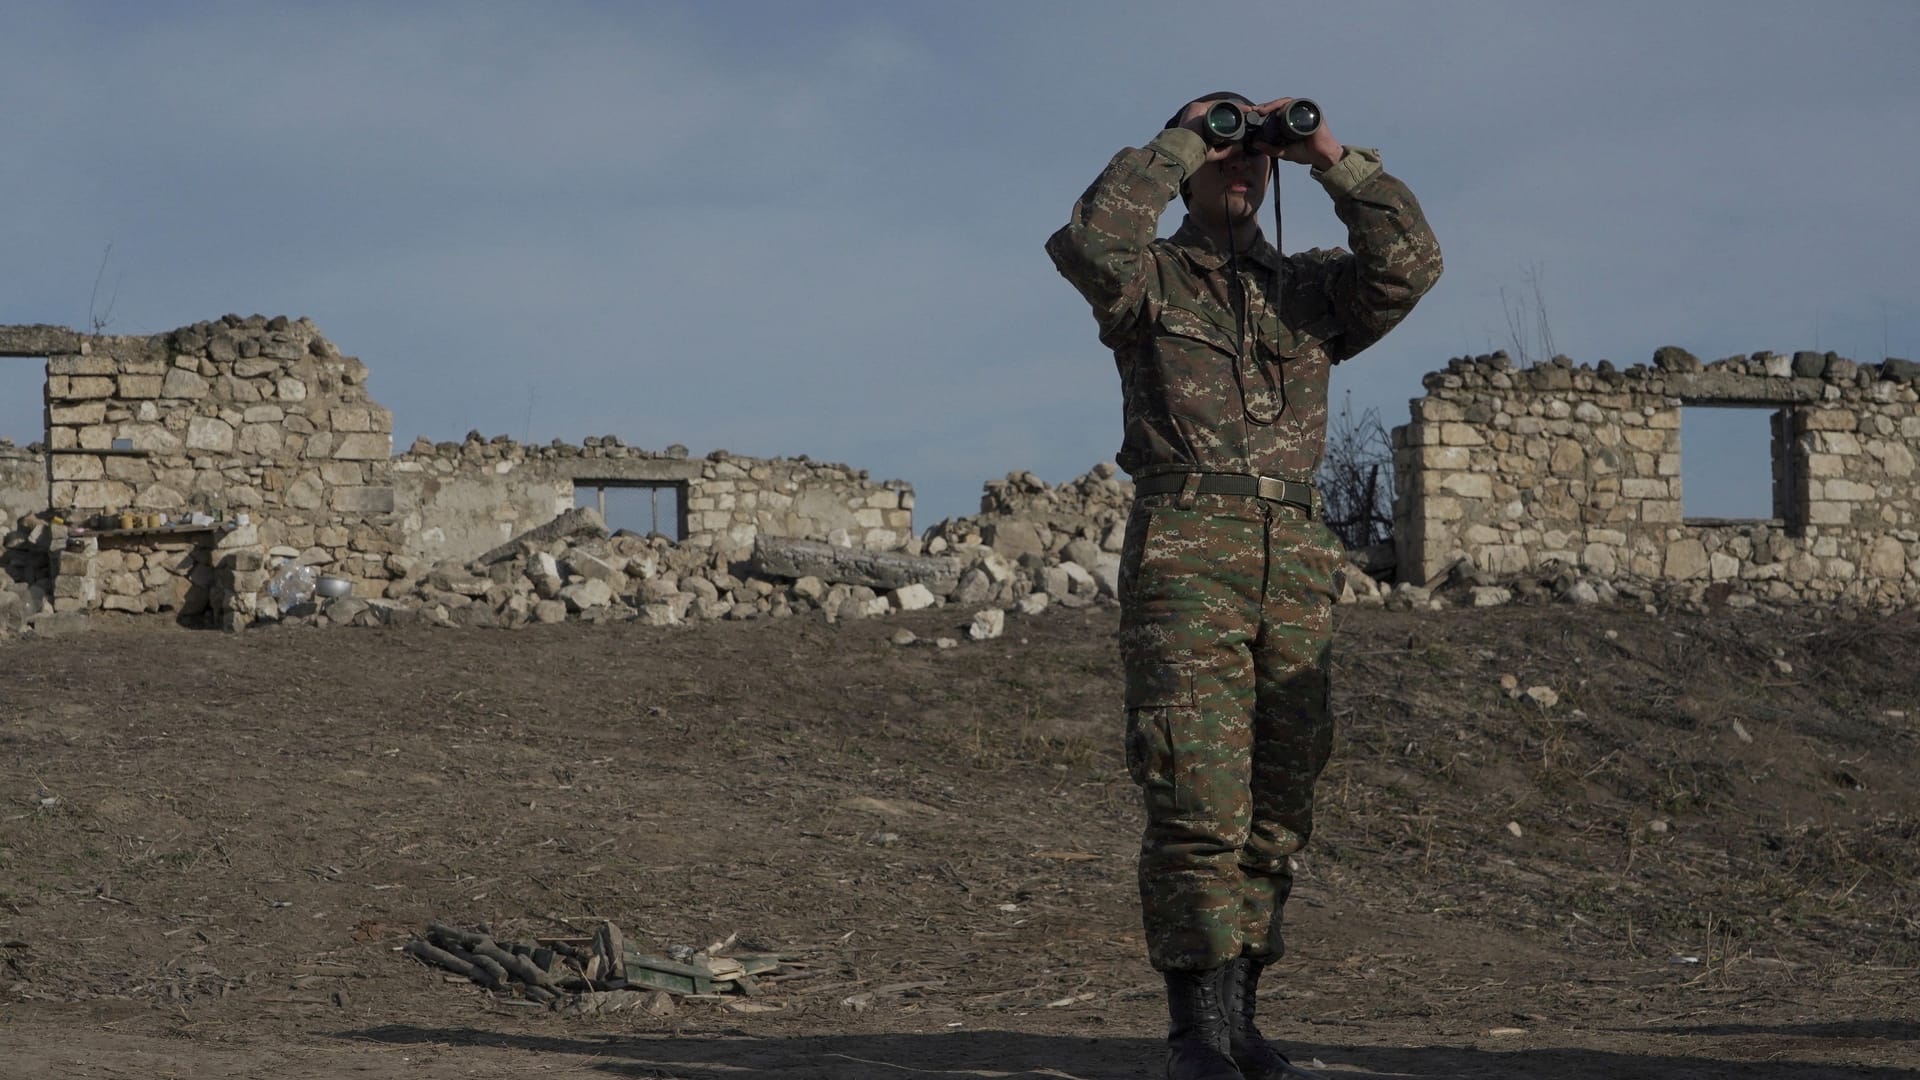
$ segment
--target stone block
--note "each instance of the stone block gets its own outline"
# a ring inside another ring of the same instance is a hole
[[[1808,523],[1815,525],[1832,525],[1843,526],[1850,525],[1852,520],[1852,504],[1842,502],[1810,501],[1807,506]]]
[[[1896,538],[1891,536],[1880,536],[1869,546],[1864,558],[1864,568],[1867,576],[1887,581],[1898,581],[1905,577],[1908,561],[1904,545]]]
[[[177,368],[168,372],[164,378],[161,391],[161,397],[192,400],[203,398],[209,393],[210,387],[208,380],[194,372]]]
[[[1487,499],[1492,497],[1492,480],[1490,476],[1480,473],[1453,473],[1444,477],[1439,484],[1439,489],[1450,494],[1472,499]]]
[[[1582,549],[1580,561],[1583,568],[1601,577],[1612,577],[1618,569],[1617,559],[1614,548],[1605,543],[1589,543]]]
[[[101,376],[75,376],[69,378],[66,396],[69,400],[102,399],[114,397],[116,391],[116,383],[113,378]]]
[[[284,447],[284,434],[281,425],[273,423],[256,423],[243,425],[234,446],[239,453],[259,457],[269,457],[279,454]]]
[[[329,413],[332,427],[335,431],[345,433],[365,433],[373,431],[371,413],[367,407],[351,406],[343,406],[332,409]]]
[[[1584,467],[1586,459],[1585,450],[1577,440],[1569,438],[1558,440],[1554,445],[1548,460],[1549,471],[1557,475],[1572,475],[1580,473]]]
[[[1668,499],[1672,493],[1669,480],[1663,479],[1630,478],[1620,480],[1620,496],[1629,499]]]
[[[389,487],[339,487],[332,491],[330,505],[336,511],[355,513],[380,514],[393,513],[396,505],[394,488]]]
[[[232,426],[217,417],[194,417],[189,421],[186,441],[187,449],[223,454],[231,453],[234,447],[235,432]]]
[[[284,496],[285,504],[292,508],[300,510],[317,510],[322,506],[325,488],[322,478],[317,472],[310,471],[301,474],[287,487]]]
[[[1848,432],[1856,430],[1858,426],[1858,418],[1853,411],[1843,408],[1802,409],[1797,415],[1799,419],[1799,429],[1803,431],[1833,431]]]
[[[106,478],[127,483],[138,489],[155,482],[156,470],[149,460],[140,458],[115,456],[104,459]]]
[[[1632,449],[1645,452],[1664,452],[1673,450],[1676,437],[1674,431],[1646,428],[1630,428],[1622,430],[1623,441]]]
[[[1026,555],[1044,555],[1047,547],[1048,534],[1043,526],[1033,522],[1015,519],[990,523],[982,528],[983,541],[998,554],[1010,560],[1016,560]]]
[[[1824,485],[1824,496],[1827,500],[1840,501],[1857,501],[1862,502],[1874,500],[1877,496],[1874,486],[1842,478],[1828,479]]]
[[[75,509],[88,510],[124,509],[131,504],[134,492],[127,483],[115,481],[91,481],[75,483],[70,505]]]
[[[93,455],[77,454],[60,454],[51,456],[50,466],[52,479],[80,481],[104,479],[105,473],[102,458]]]
[[[914,583],[893,590],[890,596],[893,606],[899,610],[906,611],[923,610],[932,607],[936,604],[936,597],[924,584]]]
[[[1690,538],[1673,542],[1667,546],[1664,559],[1665,577],[1671,580],[1688,580],[1706,576],[1710,569],[1709,560],[1702,541]]]
[[[1468,447],[1485,445],[1485,440],[1479,428],[1462,423],[1440,423],[1440,444],[1450,446],[1464,446]]]
[[[366,477],[366,466],[356,462],[326,462],[320,466],[320,475],[326,484],[340,486],[356,487],[364,484]]]
[[[345,460],[385,460],[392,455],[391,435],[378,433],[354,433],[341,436],[331,455],[335,458]]]
[[[1471,453],[1466,447],[1429,446],[1419,448],[1417,460],[1422,468],[1442,470],[1465,470],[1471,467]]]
[[[48,410],[48,420],[51,425],[81,426],[102,424],[106,419],[106,403],[102,401],[90,401],[68,406],[50,406]]]

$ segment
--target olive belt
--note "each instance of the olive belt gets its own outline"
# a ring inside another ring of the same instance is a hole
[[[1135,496],[1181,493],[1251,496],[1296,507],[1311,515],[1314,510],[1314,487],[1309,484],[1256,475],[1231,473],[1190,473],[1168,472],[1143,477],[1135,481]]]

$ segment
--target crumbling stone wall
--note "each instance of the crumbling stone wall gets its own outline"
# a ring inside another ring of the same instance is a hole
[[[984,484],[979,515],[945,520],[929,528],[923,544],[930,555],[975,545],[986,546],[1008,559],[1034,566],[1049,559],[1071,561],[1095,570],[1096,551],[1114,555],[1120,550],[1134,489],[1113,464],[1102,461],[1083,475],[1058,485],[1049,485],[1031,471],[1016,472]],[[1085,542],[1070,555],[1067,550],[1076,540]],[[1117,573],[1117,554],[1112,561]]]
[[[306,320],[228,317],[153,336],[97,336],[51,327],[0,327],[0,354],[48,356],[48,517],[27,540],[52,552],[55,610],[173,611],[191,617],[205,611],[246,622],[272,556],[279,553],[368,584],[390,576],[385,562],[397,547],[392,526],[391,414],[367,396],[365,364],[341,354]],[[219,524],[201,532],[104,528],[91,519],[124,511],[166,513],[175,524],[196,512],[216,518]]]
[[[13,446],[0,441],[0,532],[23,515],[48,509],[49,489],[46,456],[37,450]]]
[[[1920,451],[1920,366],[1899,360],[1863,365],[1831,353],[1757,354],[1705,364],[1678,348],[1666,348],[1651,366],[1575,365],[1567,358],[1515,371],[1504,354],[1458,359],[1425,379],[1427,395],[1411,403],[1411,423],[1392,432],[1397,476],[1396,535],[1401,580],[1427,584],[1465,558],[1484,573],[1512,575],[1573,567],[1595,578],[1716,584],[1775,601],[1836,601],[1888,607],[1920,600],[1920,495],[1913,476]],[[1681,409],[1692,404],[1773,408],[1773,518],[1749,521],[1687,520],[1682,513],[1681,453],[1680,433]]]
[[[471,559],[573,507],[577,488],[600,485],[644,487],[654,485],[675,489],[679,520],[660,529],[682,545],[703,549],[747,550],[759,535],[818,539],[878,550],[899,550],[913,544],[913,490],[903,481],[873,482],[866,471],[800,457],[772,459],[736,457],[721,449],[696,460],[681,446],[655,451],[629,446],[615,436],[591,437],[582,444],[527,445],[501,436],[487,441],[475,431],[463,443],[418,441],[393,464],[393,475],[408,554],[431,560]]]

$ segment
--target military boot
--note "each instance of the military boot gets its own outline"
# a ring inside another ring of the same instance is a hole
[[[1264,964],[1244,956],[1226,964],[1223,975],[1223,1003],[1228,1019],[1230,1056],[1245,1080],[1321,1080],[1319,1075],[1296,1067],[1261,1035],[1255,1024],[1257,986]]]
[[[1229,1051],[1228,1020],[1222,997],[1225,968],[1199,971],[1164,971],[1168,994],[1170,1018],[1166,1080],[1243,1080],[1241,1071],[1236,1068]]]

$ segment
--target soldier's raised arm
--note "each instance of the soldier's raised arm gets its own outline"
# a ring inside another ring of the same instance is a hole
[[[1161,214],[1187,178],[1207,159],[1207,147],[1198,133],[1185,127],[1165,128],[1143,148],[1128,148],[1118,153],[1074,205],[1069,222],[1050,237],[1045,246],[1057,269],[1092,306],[1103,342],[1125,334],[1141,315],[1155,279],[1152,247]]]
[[[1300,286],[1323,289],[1341,328],[1338,336],[1328,342],[1334,361],[1348,359],[1377,341],[1406,316],[1440,276],[1443,266],[1439,245],[1414,195],[1403,182],[1382,169],[1378,150],[1348,146],[1338,161],[1324,170],[1316,169],[1311,173],[1334,200],[1335,213],[1347,227],[1351,251],[1314,251],[1288,259]]]

